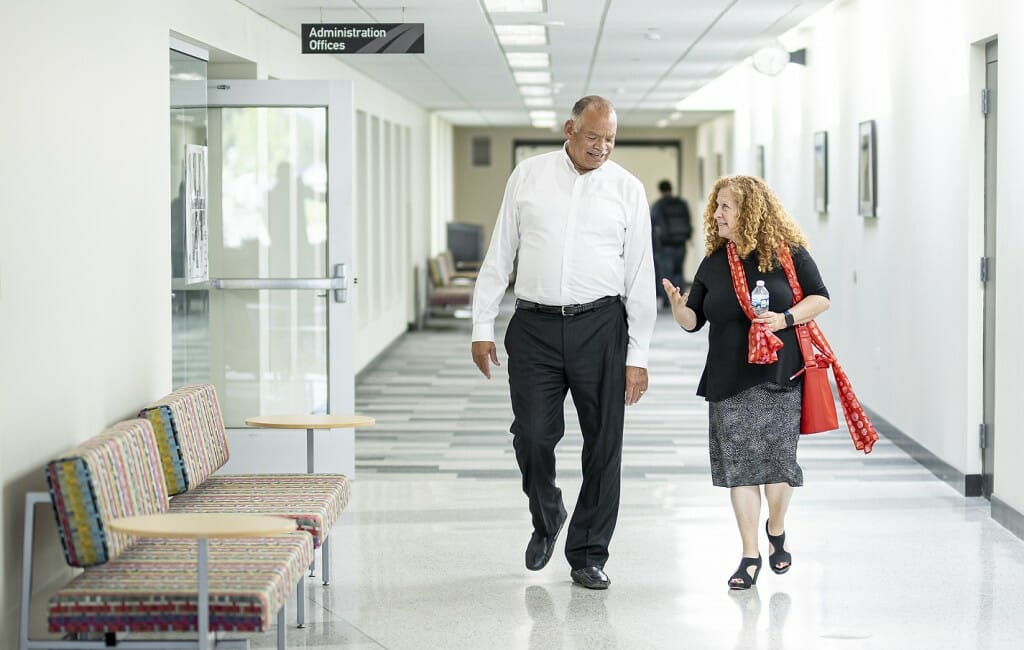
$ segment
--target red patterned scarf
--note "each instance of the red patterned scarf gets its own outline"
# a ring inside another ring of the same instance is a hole
[[[836,358],[832,348],[814,320],[806,323],[814,346],[830,359],[845,419],[856,449],[870,453],[874,444],[878,439],[878,433],[868,418],[856,397],[848,377]],[[758,364],[769,364],[777,361],[776,351],[784,345],[770,330],[766,323],[752,323],[748,340],[748,362]],[[734,291],[744,313],[752,320],[756,317],[750,304],[748,287],[742,263],[734,243],[730,241],[727,245],[728,258]],[[799,303],[804,296],[798,281],[788,246],[782,245],[777,253],[793,293],[793,305]]]
[[[769,364],[774,363],[778,360],[777,351],[783,347],[782,341],[772,332],[766,323],[757,323],[751,322],[748,338],[748,362],[754,364]],[[727,245],[728,258],[734,291],[742,309],[747,317],[752,321],[757,317],[750,303],[750,295],[744,269],[734,243],[730,241]]]

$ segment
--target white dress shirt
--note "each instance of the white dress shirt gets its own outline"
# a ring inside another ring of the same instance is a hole
[[[476,279],[473,301],[473,341],[494,341],[494,324],[517,253],[519,258],[514,293],[520,299],[553,306],[589,303],[605,296],[621,295],[625,302],[628,330],[627,365],[647,368],[649,347],[657,312],[651,240],[650,213],[642,183],[618,164],[607,159],[598,169],[579,174],[564,149],[523,160],[510,175],[485,260]]]

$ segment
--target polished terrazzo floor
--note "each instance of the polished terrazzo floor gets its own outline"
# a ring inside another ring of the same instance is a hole
[[[642,403],[627,410],[621,511],[607,569],[613,586],[602,593],[572,585],[560,542],[547,568],[534,574],[523,567],[523,550],[532,530],[508,435],[511,414],[504,366],[487,382],[469,360],[469,324],[454,323],[407,335],[357,385],[357,411],[377,417],[377,426],[357,432],[357,465],[352,502],[332,536],[337,551],[329,588],[309,578],[307,628],[288,630],[288,648],[606,648],[785,649],[1024,648],[1024,543],[991,520],[985,499],[963,497],[883,438],[869,457],[855,451],[845,430],[803,438],[799,455],[807,484],[796,491],[787,527],[794,558],[793,570],[780,577],[764,569],[754,590],[731,592],[725,582],[738,563],[740,547],[726,491],[711,485],[707,458],[706,405],[693,395],[705,353],[705,337],[683,335],[667,313],[660,315],[653,345],[650,389]],[[580,434],[569,404],[567,434],[559,448],[560,480],[569,509],[579,488]],[[253,640],[256,647],[273,647],[273,634]]]

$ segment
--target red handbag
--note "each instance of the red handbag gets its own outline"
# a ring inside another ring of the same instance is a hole
[[[839,429],[837,410],[828,376],[828,369],[832,364],[832,359],[825,355],[814,352],[810,333],[806,324],[796,326],[797,339],[806,366],[797,373],[791,379],[803,374],[803,384],[801,425],[800,434],[811,434]]]

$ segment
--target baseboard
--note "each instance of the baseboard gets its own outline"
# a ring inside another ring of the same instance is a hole
[[[991,517],[997,522],[1019,538],[1024,539],[1024,515],[1019,512],[998,498],[993,496],[991,499]]]
[[[880,416],[879,414],[864,406],[866,413],[880,435],[888,439],[936,476],[965,496],[970,497],[982,496],[983,477],[979,474],[964,474],[945,462]]]

